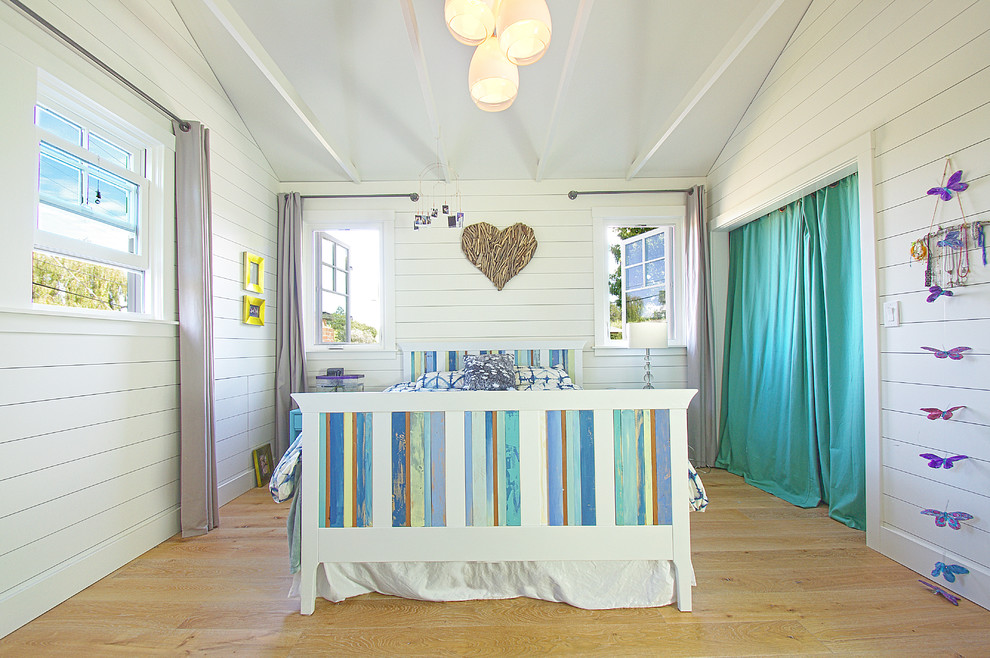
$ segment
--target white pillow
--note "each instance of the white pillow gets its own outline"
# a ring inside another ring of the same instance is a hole
[[[438,390],[467,389],[467,380],[463,371],[452,371],[428,372],[422,375],[416,380],[415,385],[417,389],[426,390]]]
[[[569,376],[561,365],[556,365],[550,368],[535,366],[516,366],[517,386],[518,390],[555,390],[576,388]]]

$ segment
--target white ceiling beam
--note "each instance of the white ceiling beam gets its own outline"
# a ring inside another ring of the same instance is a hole
[[[722,50],[675,109],[655,133],[657,137],[652,141],[652,145],[633,162],[626,174],[626,181],[636,176],[661,147],[742,52],[753,40],[774,14],[783,5],[785,0],[762,0],[728,41]]]
[[[575,63],[589,22],[589,18],[594,0],[581,0],[579,5],[565,57],[563,69],[560,78],[545,140],[538,162],[535,180],[538,182],[543,180],[547,161],[560,117],[561,101],[566,95],[572,81],[575,68]]]
[[[334,147],[325,133],[315,115],[274,61],[227,0],[200,0],[216,18],[277,92],[285,101],[310,132],[336,162],[352,182],[359,183],[360,177],[355,166]]]
[[[425,54],[422,45],[412,0],[401,0],[403,15],[413,55],[413,59],[422,92],[431,129],[435,138],[436,146],[436,156],[444,181],[450,184],[451,176],[449,165],[446,154],[434,96],[427,69]]]

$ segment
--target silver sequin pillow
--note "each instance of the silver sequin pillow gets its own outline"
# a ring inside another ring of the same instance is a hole
[[[511,354],[482,354],[480,355],[465,355],[464,360],[464,371],[468,390],[503,390],[516,389],[516,377],[514,359]]]

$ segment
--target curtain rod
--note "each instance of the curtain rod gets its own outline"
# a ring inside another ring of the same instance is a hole
[[[128,80],[78,43],[24,4],[19,0],[7,0],[9,2],[75,50],[129,89],[141,98],[177,123],[182,131],[187,132],[190,128],[189,122],[181,119],[176,115]]]
[[[300,199],[339,199],[362,198],[408,198],[414,202],[418,201],[420,196],[417,192],[412,193],[374,194],[355,194],[333,195],[300,195]]]
[[[616,190],[594,191],[580,191],[571,190],[567,195],[569,199],[574,200],[580,195],[599,195],[622,194],[668,193],[685,193],[689,195],[693,195],[693,187],[686,189],[673,189],[651,190]]]

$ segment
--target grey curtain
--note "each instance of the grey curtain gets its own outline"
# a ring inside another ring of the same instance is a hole
[[[718,455],[718,442],[716,412],[713,315],[711,294],[709,237],[704,214],[704,186],[696,186],[687,198],[685,253],[685,310],[687,321],[686,345],[687,349],[687,387],[699,389],[688,410],[688,429],[689,455],[696,466],[713,466]]]
[[[175,204],[179,327],[180,423],[180,522],[183,537],[202,535],[219,526],[219,514],[215,440],[212,284],[212,242],[209,131],[197,122],[192,122],[186,132],[174,123],[176,139]]]
[[[289,434],[289,413],[293,406],[290,396],[293,392],[306,392],[306,372],[302,301],[303,297],[301,266],[302,204],[300,193],[279,194],[278,204],[277,248],[278,252],[276,298],[276,398],[275,402],[276,424],[274,455],[276,461],[287,450],[291,438]]]

